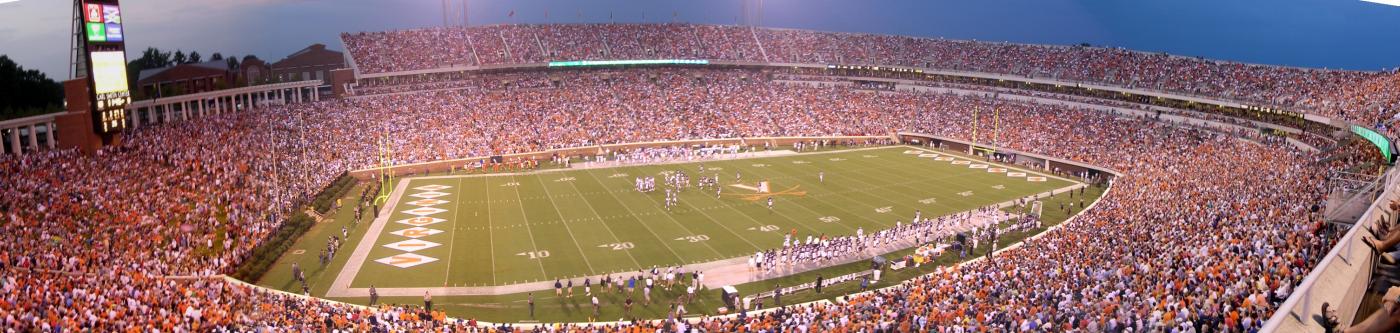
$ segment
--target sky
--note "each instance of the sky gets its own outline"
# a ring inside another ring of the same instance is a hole
[[[763,26],[1043,44],[1088,44],[1264,64],[1369,70],[1400,67],[1400,7],[1352,0],[792,0],[728,0],[468,0],[469,24],[613,22],[683,22],[721,24],[753,23]],[[205,58],[217,51],[226,56],[252,54],[272,62],[316,42],[341,50],[340,32],[379,31],[444,25],[442,0],[124,0],[122,11],[129,59],[148,47],[199,51]],[[38,69],[58,80],[67,79],[71,0],[0,0],[0,51],[27,68]],[[451,0],[451,24],[461,24],[462,0]],[[743,15],[746,2],[757,14],[747,21]]]

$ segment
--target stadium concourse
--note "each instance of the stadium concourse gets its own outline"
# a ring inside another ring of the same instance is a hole
[[[987,96],[904,91],[877,93],[853,87],[819,88],[781,83],[764,71],[655,68],[595,71],[483,74],[468,82],[449,82],[455,89],[286,105],[135,130],[119,145],[89,156],[67,151],[0,158],[0,269],[0,327],[22,330],[162,331],[279,329],[294,330],[500,330],[410,305],[355,306],[271,292],[212,276],[232,273],[285,219],[340,173],[377,164],[376,137],[393,132],[399,163],[634,141],[761,136],[880,135],[906,130],[980,142],[1112,168],[1124,174],[1096,207],[1061,227],[990,260],[949,268],[887,289],[850,296],[840,303],[797,305],[748,315],[679,320],[533,326],[534,330],[599,331],[707,330],[712,331],[904,331],[921,330],[1246,331],[1258,329],[1340,235],[1314,208],[1323,203],[1328,173],[1377,160],[1365,146],[1345,146],[1350,158],[1328,160],[1257,132],[1221,133],[1084,108],[1014,101]],[[355,60],[365,72],[406,71],[470,59],[476,63],[532,62],[564,58],[614,58],[706,58],[807,62],[928,63],[965,70],[1055,76],[1292,105],[1365,124],[1385,124],[1394,105],[1396,75],[1244,65],[1110,49],[1034,46],[733,27],[678,25],[529,26],[396,31],[343,36]],[[512,50],[510,39],[532,34],[550,49]],[[472,37],[476,44],[438,42],[444,36]],[[973,124],[992,124],[994,107],[1000,131],[978,130]]]

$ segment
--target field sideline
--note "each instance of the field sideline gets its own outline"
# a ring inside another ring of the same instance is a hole
[[[485,287],[537,282],[552,286],[553,279],[635,271],[657,265],[696,264],[743,256],[782,245],[783,235],[795,229],[799,237],[854,234],[858,228],[871,232],[912,220],[916,208],[929,217],[965,211],[1071,185],[1070,181],[1015,169],[903,146],[692,163],[542,171],[524,174],[420,177],[402,180],[386,215],[375,221],[339,275],[331,291],[329,297],[355,296],[336,292],[364,291],[367,287],[390,288]],[[731,185],[738,171],[746,185],[761,179],[771,181],[773,193],[759,194],[734,186],[725,186],[719,199],[712,190],[689,189],[681,194],[680,206],[668,212],[663,208],[661,191],[644,194],[633,190],[633,177],[679,170],[694,176],[702,163],[707,170],[704,175],[719,173],[722,184]],[[764,198],[774,197],[774,210],[767,209]],[[818,181],[817,172],[824,172],[826,181]]]

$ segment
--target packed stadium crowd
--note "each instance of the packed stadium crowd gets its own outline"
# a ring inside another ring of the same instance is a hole
[[[376,145],[382,138],[393,142],[400,163],[621,142],[755,136],[883,135],[906,130],[981,142],[1108,167],[1124,172],[1098,207],[1038,239],[984,261],[959,267],[828,305],[804,305],[735,317],[715,317],[688,324],[673,321],[567,326],[570,331],[635,331],[682,325],[716,331],[934,329],[954,331],[1008,329],[1137,331],[1186,327],[1201,331],[1211,327],[1243,331],[1258,328],[1332,244],[1336,237],[1313,208],[1322,202],[1327,165],[1314,165],[1315,156],[1275,142],[1256,142],[1197,129],[1178,128],[1146,118],[1121,118],[1099,110],[938,93],[876,92],[847,88],[812,88],[774,83],[755,73],[741,70],[640,69],[580,72],[551,78],[513,74],[482,78],[483,84],[468,89],[326,101],[271,107],[134,130],[121,143],[90,156],[68,151],[0,157],[0,270],[0,324],[21,330],[55,328],[107,331],[291,329],[472,330],[474,323],[445,320],[442,313],[391,305],[374,310],[262,291],[208,276],[231,272],[286,217],[340,172],[377,164]],[[1302,82],[1353,75],[1308,70]],[[701,33],[735,37],[737,27]],[[805,52],[784,51],[788,57],[809,57]],[[995,108],[999,130],[986,129],[993,121]]]
[[[1400,112],[1400,97],[1394,89],[1400,73],[1369,72],[1256,65],[1105,47],[1021,44],[884,35],[734,26],[669,23],[665,24],[585,24],[501,25],[345,33],[341,37],[362,73],[376,73],[439,68],[448,65],[498,65],[539,63],[548,61],[626,59],[701,59],[763,62],[858,65],[888,65],[1051,78],[1231,99],[1269,106],[1286,106],[1374,126]]]

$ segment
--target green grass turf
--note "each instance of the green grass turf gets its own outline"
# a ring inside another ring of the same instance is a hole
[[[649,267],[698,263],[743,256],[781,245],[785,233],[795,229],[799,235],[848,235],[860,228],[871,231],[892,227],[896,221],[909,221],[917,208],[930,217],[969,210],[1069,185],[1058,179],[1037,183],[905,153],[906,147],[763,158],[703,162],[708,174],[719,173],[722,184],[734,184],[736,170],[746,185],[761,179],[770,180],[774,192],[805,192],[805,195],[774,195],[775,208],[769,211],[764,200],[751,201],[740,198],[754,192],[725,185],[723,198],[717,198],[712,190],[689,189],[682,193],[680,206],[667,213],[661,192],[641,193],[632,190],[634,176],[647,175],[658,176],[665,171],[683,171],[695,177],[700,164],[693,163],[561,171],[522,175],[496,175],[407,180],[408,188],[389,218],[390,222],[350,287],[382,287],[494,286],[620,272],[632,272]],[[406,252],[382,245],[409,239],[387,233],[410,227],[394,222],[415,216],[403,212],[416,207],[408,204],[424,185],[445,185],[443,203],[432,207],[448,210],[428,216],[447,220],[425,227],[444,231],[421,239],[442,245],[412,252],[439,260],[403,269],[372,261]],[[825,172],[826,182],[818,182],[817,172]],[[823,217],[836,217],[839,221],[823,222]],[[877,211],[890,206],[888,214]],[[932,197],[936,202],[920,203]],[[971,190],[971,196],[958,195]]]
[[[380,245],[405,239],[387,233],[409,227],[392,221],[413,216],[397,213],[414,207],[403,203],[417,199],[404,196],[352,287],[412,287],[505,284],[619,270],[635,271],[637,267],[699,262],[748,255],[760,248],[779,247],[783,233],[796,228],[799,234],[852,234],[858,226],[870,231],[891,227],[896,219],[908,222],[917,208],[927,216],[955,213],[1069,185],[1062,181],[1033,182],[903,153],[909,147],[899,146],[891,148],[702,163],[708,168],[720,168],[722,184],[732,183],[735,169],[743,173],[745,183],[767,178],[778,191],[794,185],[808,193],[802,197],[777,197],[776,210],[770,214],[761,201],[749,202],[729,195],[750,192],[726,186],[724,199],[715,199],[712,191],[689,190],[682,195],[681,207],[668,214],[661,206],[661,193],[643,194],[632,191],[633,176],[680,169],[694,176],[698,167],[695,163],[565,171],[513,176],[503,175],[441,179],[407,179],[410,188],[431,184],[453,185],[442,199],[451,203],[436,206],[450,211],[432,215],[452,220],[427,227],[447,231],[424,239],[444,245],[414,252],[440,259],[433,263],[402,269],[371,261],[401,252]],[[258,282],[265,287],[300,292],[288,273],[290,262],[300,262],[310,281],[313,295],[323,294],[360,239],[371,218],[354,225],[350,207],[334,212],[334,219],[317,225]],[[523,293],[491,296],[435,296],[436,305],[458,317],[510,322],[527,319]],[[538,321],[583,321],[590,310],[585,299],[555,299],[550,291],[537,292]],[[829,277],[869,267],[861,262],[765,281],[736,286],[746,295],[772,289],[774,282],[789,285],[812,280],[819,273]],[[340,254],[325,267],[316,262],[316,254],[330,234],[339,234],[341,225],[349,227],[352,235]],[[934,266],[959,261],[955,253],[922,268],[887,273],[881,287],[931,270]],[[851,283],[828,287],[822,296],[807,291],[784,297],[790,303],[842,295],[857,287]],[[717,292],[707,291],[689,308],[692,313],[712,313],[719,304]],[[1065,195],[1045,200],[1047,226],[1061,221],[1065,214],[1054,210]],[[666,304],[635,308],[632,315],[644,318],[665,317]],[[383,297],[381,303],[421,304],[420,297]],[[537,249],[550,251],[550,256],[535,260],[516,254]],[[632,241],[634,248],[622,251],[596,245]],[[603,318],[621,318],[621,309],[604,306]],[[1039,230],[1005,236],[1003,244],[1010,244]],[[601,297],[605,305],[621,303],[623,296],[610,294]],[[699,234],[709,235],[709,240],[697,242],[674,239]],[[674,298],[678,293],[661,291],[654,293],[657,300]],[[817,218],[835,215],[842,220],[826,224]],[[817,183],[816,170],[826,171],[826,182]],[[1094,200],[1102,189],[1090,188],[1088,199]],[[367,298],[340,298],[344,301],[365,303]],[[876,213],[875,208],[891,206],[891,213]],[[763,225],[778,226],[777,231],[760,231]],[[910,250],[901,250],[886,256],[898,256]],[[956,194],[973,190],[971,197]],[[553,181],[572,176],[574,181]],[[629,175],[609,179],[618,172]],[[935,203],[918,202],[933,197]],[[518,186],[501,186],[514,181]]]
[[[455,318],[471,318],[494,322],[586,322],[592,310],[587,298],[577,295],[573,298],[554,298],[552,291],[539,291],[534,294],[536,301],[536,317],[529,318],[526,293],[489,296],[434,296],[434,309],[442,309]],[[620,305],[629,295],[624,293],[606,293],[599,297],[602,304],[600,318],[607,321],[625,318],[655,319],[666,318],[670,300],[680,296],[682,290],[666,291],[659,289],[653,293],[656,303],[642,307],[640,290],[630,295],[636,303],[630,317],[625,316]],[[861,261],[775,279],[749,283],[735,286],[742,296],[773,290],[776,284],[788,286],[813,281],[818,274],[829,277],[870,269],[868,262]],[[990,244],[983,244],[965,258],[959,258],[958,253],[946,253],[929,264],[896,271],[886,269],[881,281],[873,283],[869,288],[883,288],[933,271],[937,268],[983,256],[990,250]],[[1062,194],[1042,200],[1046,208],[1043,215],[1044,227],[1039,229],[1016,232],[1001,235],[1001,246],[1013,244],[1065,221],[1072,213],[1057,210],[1059,203],[1078,203],[1081,198],[1077,193],[1074,198]],[[835,299],[860,290],[857,281],[825,287],[821,295],[810,289],[783,296],[784,304],[796,304],[823,299]],[[686,307],[692,315],[717,314],[717,308],[723,306],[718,289],[708,289],[699,293],[697,299]],[[382,297],[379,302],[386,304],[422,305],[422,297]],[[1085,193],[1086,204],[1098,199],[1105,189],[1100,187],[1088,187]],[[912,252],[912,248],[885,254],[886,258],[896,258]],[[337,298],[336,300],[364,304],[368,298]],[[765,306],[773,306],[771,300],[765,300]]]

